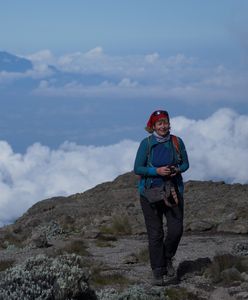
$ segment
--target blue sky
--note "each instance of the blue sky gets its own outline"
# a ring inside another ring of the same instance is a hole
[[[94,1],[74,0],[30,1],[1,1],[0,20],[0,192],[0,225],[13,220],[32,204],[41,199],[56,195],[66,195],[87,189],[100,182],[113,179],[118,175],[131,169],[138,143],[145,135],[144,127],[151,112],[157,108],[168,109],[172,122],[172,131],[184,138],[192,166],[186,175],[186,179],[214,180],[247,183],[248,179],[244,161],[248,161],[248,54],[248,0],[184,0],[178,1],[118,0]],[[21,204],[13,210],[13,203],[17,196]],[[233,174],[233,164],[240,166]]]
[[[247,20],[248,2],[244,0],[200,1],[196,0],[180,1],[118,1],[114,0],[100,1],[35,1],[27,0],[22,2],[14,1],[2,1],[0,13],[0,33],[1,41],[0,50],[28,59],[33,63],[33,70],[20,72],[0,72],[1,114],[2,139],[7,140],[16,151],[24,152],[28,146],[37,141],[55,148],[66,140],[79,143],[102,145],[117,142],[125,138],[140,139],[143,134],[143,127],[151,110],[162,107],[168,109],[173,117],[180,115],[196,119],[208,117],[220,108],[227,107],[239,113],[248,113],[247,97],[248,29]]]
[[[223,0],[215,1],[211,0],[205,1],[192,0],[184,1],[168,1],[164,0],[150,1],[117,1],[113,0],[97,1],[74,0],[73,2],[67,1],[30,1],[25,0],[21,2],[13,1],[2,1],[0,15],[1,25],[0,32],[2,47],[14,53],[28,53],[47,48],[56,53],[61,53],[77,51],[87,51],[98,46],[103,47],[107,53],[120,54],[146,53],[153,51],[160,51],[166,54],[175,51],[200,54],[207,46],[211,52],[219,52],[218,47],[222,52],[226,47],[227,53],[231,50],[237,51],[240,46],[242,35],[247,34],[246,22],[248,3],[244,0]]]

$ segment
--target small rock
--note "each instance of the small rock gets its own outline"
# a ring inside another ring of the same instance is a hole
[[[188,231],[189,230],[192,231],[206,231],[212,229],[213,226],[214,225],[206,221],[196,221],[191,223],[187,226]]]
[[[229,268],[222,271],[220,275],[221,275],[221,279],[226,283],[231,283],[235,281],[243,281],[241,274],[235,267],[231,267],[233,268]]]
[[[210,296],[209,300],[235,300],[235,298],[233,298],[233,297],[229,295],[228,290],[222,287],[218,287],[220,288],[215,289],[213,293]]]
[[[241,234],[247,234],[248,232],[248,225],[246,223],[242,224],[243,223],[237,224],[236,224],[232,221],[227,221],[229,222],[221,223],[217,228],[217,232],[227,232]]]
[[[230,220],[231,221],[239,219],[238,218],[235,212],[231,213],[224,218],[228,221]]]
[[[112,217],[110,216],[103,216],[101,220],[102,223],[105,223],[111,221]]]
[[[127,256],[123,259],[123,263],[126,264],[134,264],[138,263],[138,259],[136,255],[135,254],[131,254]]]
[[[99,235],[99,230],[90,228],[89,227],[85,227],[84,230],[84,238],[87,239],[96,239]]]
[[[248,274],[246,272],[242,272],[241,275],[241,276],[243,280],[248,282]]]
[[[236,293],[237,299],[244,299],[242,300],[248,299],[248,292],[244,291],[242,292],[241,292],[237,294]]]
[[[248,291],[248,281],[244,282],[242,282],[240,286],[242,289]]]
[[[207,257],[205,258],[199,258],[193,261],[191,260],[184,261],[179,264],[177,271],[177,278],[180,280],[185,274],[192,273],[202,273],[204,269],[208,267],[211,262],[211,260]]]
[[[228,291],[230,295],[235,295],[243,291],[242,286],[243,283],[240,283],[242,284],[238,286],[234,286],[228,287]]]
[[[46,232],[41,232],[37,231],[32,234],[31,240],[31,244],[38,248],[45,248],[49,246],[49,245],[46,234],[44,233]]]
[[[98,218],[94,218],[93,223],[95,226],[98,226],[102,223],[100,219]]]

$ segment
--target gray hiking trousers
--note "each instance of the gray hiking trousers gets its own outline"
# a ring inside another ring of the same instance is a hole
[[[158,202],[155,204],[150,204],[146,198],[141,195],[140,197],[140,201],[145,221],[148,237],[149,250],[150,260],[151,267],[155,276],[161,276],[166,274],[166,269],[167,261],[172,258],[175,254],[183,232],[183,209],[184,211],[183,199],[181,196],[179,200],[179,205],[175,207],[167,207],[163,201]],[[163,215],[166,219],[167,232],[165,237],[163,222]]]

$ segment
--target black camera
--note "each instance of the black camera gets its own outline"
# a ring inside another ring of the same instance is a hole
[[[170,168],[171,174],[175,174],[176,172],[176,170],[174,166],[170,166]]]

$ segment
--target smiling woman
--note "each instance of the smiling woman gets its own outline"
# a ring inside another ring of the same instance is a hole
[[[153,134],[147,138],[143,139],[137,152],[134,167],[134,172],[140,176],[139,188],[141,205],[147,230],[149,244],[150,262],[154,277],[152,283],[155,285],[164,285],[163,277],[166,275],[171,276],[175,276],[175,271],[172,264],[172,259],[176,252],[183,230],[183,214],[184,206],[182,172],[185,172],[189,166],[187,154],[183,141],[181,139],[170,134],[170,120],[168,112],[164,110],[156,110],[151,115],[147,123],[146,130]],[[166,216],[167,235],[164,241],[164,235],[163,216]],[[174,142],[175,137],[177,141],[177,147]]]

